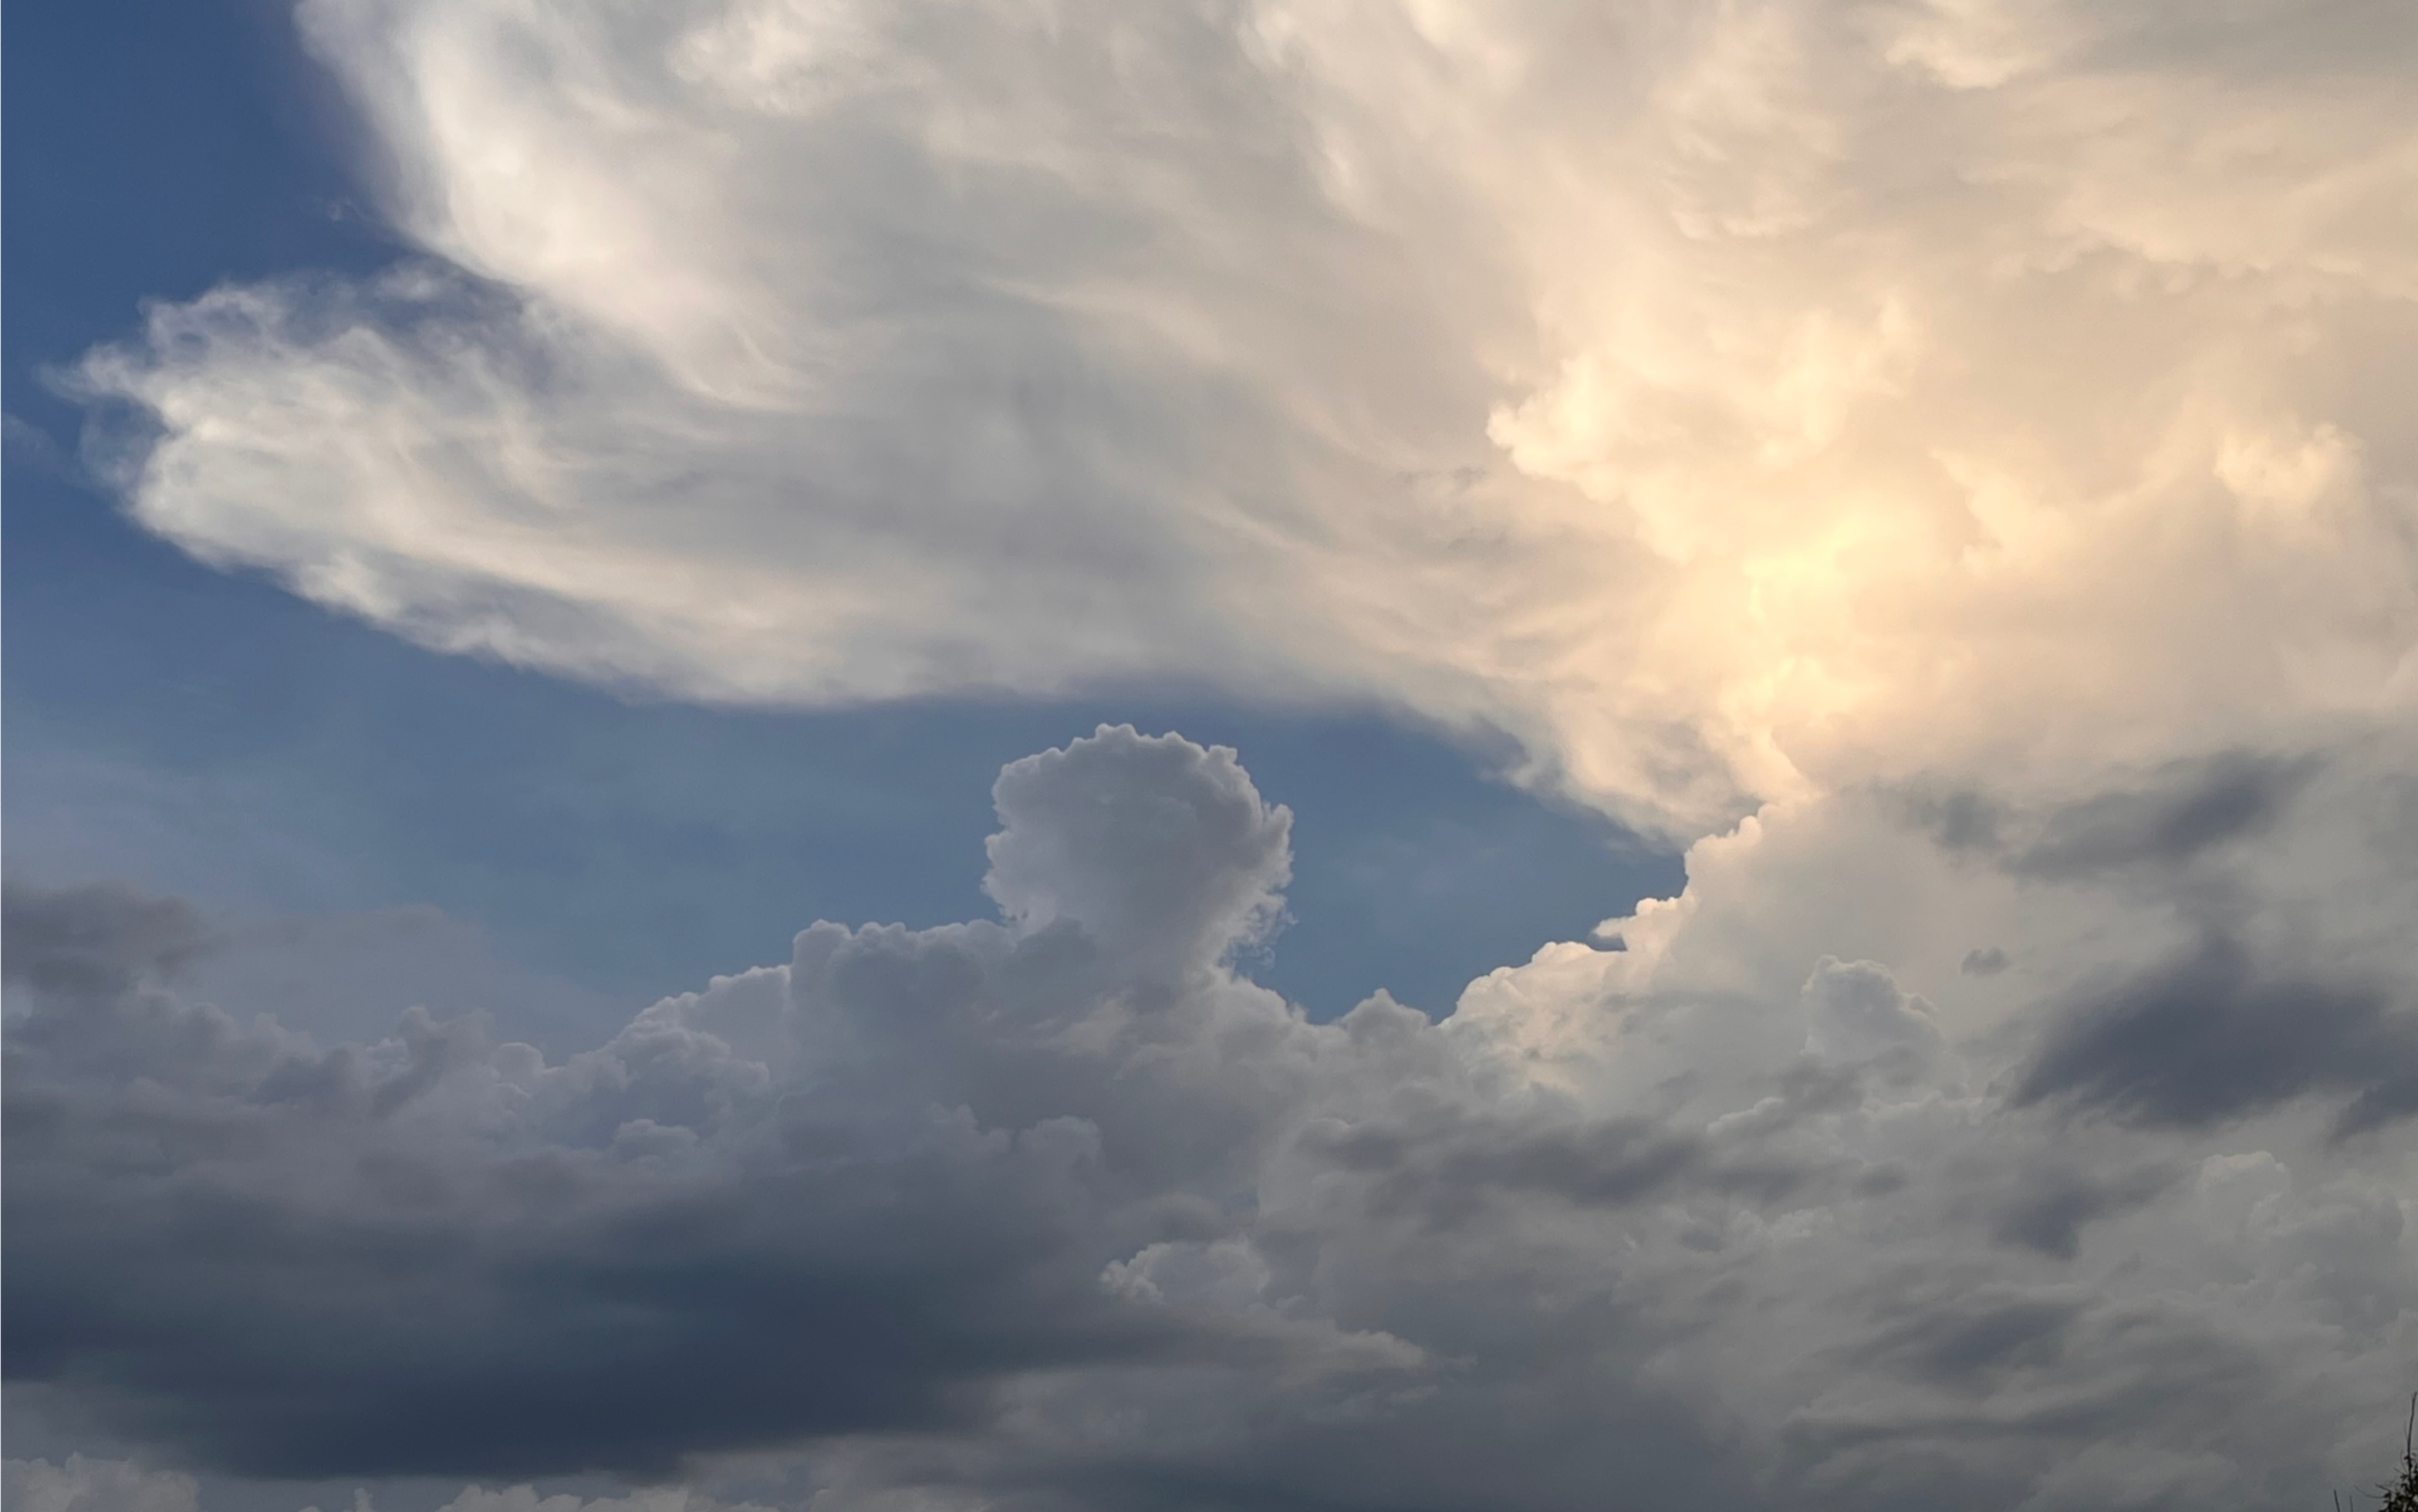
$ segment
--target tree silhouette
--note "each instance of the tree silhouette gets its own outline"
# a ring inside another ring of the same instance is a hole
[[[2405,1450],[2397,1479],[2383,1489],[2382,1512],[2418,1512],[2418,1394],[2413,1394],[2409,1423],[2405,1429]]]

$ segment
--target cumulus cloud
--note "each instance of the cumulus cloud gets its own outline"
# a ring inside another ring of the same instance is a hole
[[[2395,7],[2262,1],[2211,9],[1978,0],[1776,0],[1708,8],[1641,4],[874,5],[718,0],[634,10],[467,0],[308,0],[302,28],[353,94],[380,152],[389,214],[427,256],[365,284],[298,277],[155,308],[143,338],[90,358],[73,381],[134,421],[94,442],[145,523],[211,560],[268,566],[306,594],[434,644],[704,698],[813,704],[969,688],[1048,691],[1174,678],[1269,696],[1357,696],[1512,731],[1539,778],[1679,836],[1727,824],[1761,799],[1946,771],[2088,791],[2099,765],[2283,747],[2412,710],[2418,439],[2397,397],[2416,385],[2418,132],[2403,105],[2418,32]]]
[[[1289,810],[1264,808],[1230,749],[1207,750],[1174,739],[1137,740],[1114,734],[1026,758],[1004,770],[995,790],[1002,829],[989,840],[986,890],[1011,922],[1030,931],[1064,920],[1155,974],[1176,978],[1266,934],[1281,907],[1278,890],[1290,878]]]
[[[193,940],[177,905],[105,891],[10,898],[8,1368],[191,1462],[271,1474],[715,1475],[727,1455],[798,1455],[795,1486],[835,1505],[1939,1508],[2307,1504],[2377,1461],[2417,1329],[2418,441],[2418,130],[2406,105],[2418,22],[2395,6],[1966,0],[874,5],[765,0],[604,8],[488,0],[307,0],[301,23],[369,123],[390,214],[421,254],[382,276],[220,288],[82,363],[89,460],[152,530],[433,645],[708,700],[826,704],[934,692],[1206,684],[1265,698],[1356,698],[1511,735],[1524,772],[1688,847],[1687,890],[1476,981],[1439,1022],[1380,997],[1315,1025],[1238,969],[1281,918],[1289,826],[1229,754],[1112,728],[1002,773],[986,920],[926,930],[814,924],[787,961],[651,1006],[604,1044],[555,1059],[421,1012],[360,1045],[189,1001],[171,979]]]
[[[814,924],[787,961],[654,1004],[602,1045],[560,1060],[415,1014],[383,1042],[331,1046],[177,997],[147,920],[176,908],[121,893],[20,893],[9,913],[42,940],[110,940],[110,967],[36,979],[8,1024],[8,1367],[180,1464],[263,1475],[677,1476],[700,1489],[777,1460],[789,1496],[835,1506],[2252,1506],[2347,1480],[2371,1460],[2418,1321],[2417,1145],[2397,1105],[2345,1136],[2336,1048],[2242,1092],[2234,1061],[2188,1049],[2168,1068],[2048,1010],[2124,969],[2157,973],[2175,903],[2120,878],[2058,879],[1947,843],[1895,794],[1786,804],[1691,851],[1689,891],[1615,924],[1622,948],[1561,944],[1478,981],[1442,1021],[1377,997],[1322,1025],[1237,973],[1233,957],[1279,907],[1289,816],[1263,802],[1232,752],[1110,727],[1002,771],[988,886],[1002,917],[922,930]],[[2412,968],[2350,922],[2333,938],[2380,981]],[[2290,911],[2293,868],[2242,853],[2267,907]],[[2334,772],[2300,798],[2319,816],[2374,794]],[[2406,909],[2414,881],[2398,860],[2364,881]],[[1974,935],[2006,941],[2002,971],[1963,970]],[[2220,1026],[2259,1007],[2214,999]],[[2074,1121],[2057,1098],[2120,1114]]]

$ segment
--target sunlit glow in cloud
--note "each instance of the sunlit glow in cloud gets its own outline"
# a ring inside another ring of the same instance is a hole
[[[2418,289],[2418,135],[2406,108],[2410,26],[2394,7],[1912,4],[1117,6],[745,4],[619,11],[436,1],[313,0],[305,28],[356,91],[390,161],[394,213],[438,263],[367,290],[299,283],[224,292],[156,313],[148,344],[94,359],[84,381],[156,409],[165,429],[132,488],[143,519],[207,556],[268,564],[312,595],[441,644],[715,698],[811,702],[990,687],[1044,691],[1177,675],[1275,696],[1341,692],[1507,727],[1583,795],[1679,832],[1733,818],[1752,801],[1946,764],[2040,776],[2410,710],[2413,317]]]
[[[306,0],[302,24],[369,120],[391,215],[425,255],[366,284],[299,277],[169,306],[72,379],[123,422],[94,443],[149,528],[430,644],[711,701],[827,705],[921,694],[1211,685],[1263,700],[1361,700],[1515,738],[1527,776],[1690,848],[1688,890],[1478,980],[1438,1022],[1381,998],[1315,1026],[1232,967],[1279,913],[1288,829],[1229,754],[1111,728],[1002,774],[988,923],[801,934],[794,960],[666,1001],[566,1064],[424,1019],[344,1050],[179,1001],[142,899],[26,894],[26,939],[118,942],[27,978],[13,1051],[52,1122],[12,1142],[11,1296],[47,1286],[53,1319],[10,1347],[88,1389],[199,1460],[278,1473],[659,1471],[802,1442],[830,1505],[1600,1505],[1612,1473],[1643,1507],[2266,1507],[2354,1478],[2418,1344],[2418,12],[2398,5],[2044,0],[1199,4]],[[107,1311],[238,1198],[369,1275],[376,1233],[465,1257],[412,1337],[336,1301],[320,1315],[236,1261],[196,1293],[233,1332]],[[113,1153],[153,1122],[245,1133],[239,1153],[158,1175],[190,1208],[121,1197]],[[178,1372],[242,1356],[250,1328],[320,1340],[263,1367],[259,1393],[192,1404]],[[412,1414],[466,1390],[495,1412],[447,1440]],[[877,1358],[840,1390],[795,1363]],[[572,1381],[584,1416],[513,1407]]]

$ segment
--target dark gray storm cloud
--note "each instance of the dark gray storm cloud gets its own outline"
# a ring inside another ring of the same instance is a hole
[[[590,1468],[661,1474],[692,1452],[849,1431],[928,1428],[969,1420],[983,1382],[1033,1368],[1258,1349],[1121,1307],[1094,1283],[1107,1260],[1192,1226],[1221,1193],[1213,1177],[1259,1124],[1249,1092],[1185,1096],[1138,1068],[1129,1086],[1076,1085],[1053,1039],[1105,998],[1134,1005],[1139,1037],[1211,957],[1246,936],[1285,867],[1284,812],[1266,810],[1230,756],[1116,732],[1003,775],[993,890],[1037,926],[802,935],[792,993],[767,980],[756,1031],[819,1041],[819,1064],[778,1082],[712,1032],[655,1016],[562,1068],[415,1012],[383,1046],[320,1048],[277,1028],[174,1000],[157,978],[195,939],[190,909],[110,889],[10,893],[8,961],[37,991],[9,1042],[8,1363],[11,1375],[88,1388],[118,1422],[206,1462],[258,1474],[528,1474]],[[1293,1024],[1280,1003],[1252,993],[1235,1032],[1280,1035]],[[1083,1114],[1145,1125],[1110,1150]]]
[[[1918,826],[1951,852],[1989,858],[2016,876],[2058,883],[2132,874],[2157,878],[2271,830],[2322,771],[2315,758],[2236,751],[2168,763],[2135,783],[2040,811],[2028,811],[1986,792],[1971,789],[1906,793],[1901,801]],[[1994,953],[1977,949],[1974,959],[1985,963]]]
[[[2074,1007],[2029,1063],[1960,1031],[1958,1000],[1912,992],[1878,961],[1786,954],[1760,986],[1649,909],[1618,952],[1562,945],[1485,980],[1442,1022],[1380,996],[1323,1025],[1237,974],[1233,961],[1280,919],[1291,816],[1263,802],[1231,752],[1110,727],[1002,771],[987,883],[1002,918],[922,930],[814,924],[787,961],[651,1006],[600,1046],[560,1060],[415,1009],[375,1043],[322,1044],[272,1018],[192,1000],[178,970],[207,936],[190,908],[110,888],[8,895],[6,1370],[168,1464],[274,1476],[708,1476],[720,1451],[796,1453],[804,1488],[845,1506],[927,1493],[951,1505],[1027,1509],[1749,1507],[1879,1512],[1955,1505],[2158,1506],[2213,1474],[2312,1486],[2338,1398],[2375,1373],[2337,1321],[2382,1328],[2413,1302],[2395,1207],[2349,1165],[2337,1183],[2291,1176],[2272,1153],[2179,1144],[2189,1133],[2312,1098],[2391,1116],[2409,1040],[2381,998],[2259,970],[2217,944]],[[1766,900],[1689,924],[1715,939],[1764,939],[1783,915]],[[1821,903],[1872,832],[1850,826],[1809,862]],[[1961,973],[1951,954],[1926,992],[2001,992],[2016,972]],[[2108,1109],[2077,1137],[2029,1104]],[[1688,908],[1733,909],[1716,879]]]
[[[2053,1364],[2064,1355],[2088,1307],[2089,1298],[2069,1288],[1992,1288],[1967,1292],[1921,1296],[1888,1306],[1867,1353],[1875,1358],[1901,1357],[1929,1381],[1967,1389],[1978,1380]]]
[[[2275,823],[2317,772],[2314,761],[2236,752],[2211,758],[2172,764],[2140,788],[2105,793],[2051,813],[2038,834],[2011,856],[2009,864],[2020,874],[2060,880],[2137,867],[2173,867],[2227,844],[2254,836]]]
[[[207,931],[198,910],[183,900],[152,896],[113,882],[45,890],[11,881],[0,885],[0,930],[5,932],[6,951],[0,961],[6,980],[52,996],[102,999],[130,991],[140,980],[168,976],[208,948]]]
[[[2175,1172],[2152,1167],[2109,1175],[2093,1174],[2064,1162],[2047,1162],[2025,1173],[2013,1183],[1997,1209],[1993,1234],[2002,1242],[2028,1246],[2045,1255],[2071,1260],[2077,1251],[2081,1230],[2090,1222],[2139,1206],[2175,1184]]]
[[[2350,1095],[2338,1127],[2354,1133],[2418,1111],[2418,1016],[2378,985],[2331,981],[2317,971],[2267,969],[2236,941],[2221,935],[2085,998],[2063,1014],[2015,1092],[2023,1106],[2056,1099],[2144,1123],[2196,1126],[2241,1117],[2303,1094],[2322,1092]]]

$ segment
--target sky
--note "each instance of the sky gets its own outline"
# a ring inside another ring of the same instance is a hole
[[[297,599],[259,573],[212,571],[132,526],[78,456],[85,416],[51,375],[139,327],[145,301],[191,298],[229,282],[309,271],[373,276],[411,253],[361,207],[360,131],[277,7],[129,3],[27,17],[11,70],[8,401],[7,783],[9,876],[51,885],[112,877],[210,901],[237,933],[285,938],[334,913],[355,918],[316,931],[322,971],[342,970],[331,930],[375,935],[381,912],[406,933],[434,907],[465,945],[519,968],[482,986],[455,984],[462,1009],[502,1010],[481,994],[538,990],[549,1002],[615,1015],[769,953],[815,917],[940,923],[983,906],[977,846],[991,825],[987,788],[1002,762],[1119,719],[1247,746],[1270,791],[1318,810],[1303,839],[1292,909],[1313,925],[1265,954],[1262,974],[1329,1018],[1380,985],[1442,1012],[1469,978],[1676,882],[1676,859],[1579,805],[1502,781],[1507,746],[1492,731],[1448,728],[1377,700],[1311,707],[1166,682],[1109,696],[1009,700],[987,689],[847,709],[704,707],[650,691],[581,685],[481,658],[437,656]],[[386,991],[365,1029],[386,1030],[418,983]]]
[[[103,2],[16,17],[6,62],[6,1394],[8,1501],[54,1512],[722,1512],[727,1509],[2301,1507],[2382,1476],[2418,1363],[2418,12],[2380,0],[910,0]]]

